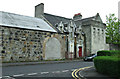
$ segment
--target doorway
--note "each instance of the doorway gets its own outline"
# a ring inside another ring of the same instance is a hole
[[[82,47],[79,47],[79,57],[82,57]]]

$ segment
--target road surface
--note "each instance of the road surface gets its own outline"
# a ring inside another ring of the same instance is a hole
[[[92,66],[94,65],[93,62],[92,62],[76,61],[75,62],[61,63],[44,64],[29,65],[15,66],[2,67],[2,74],[3,72],[2,76],[5,77],[11,77],[17,79],[23,79],[24,76],[25,78],[26,79],[28,78],[29,79],[31,78],[32,79],[36,78],[34,79],[39,78],[37,79],[46,78],[51,78],[49,77],[54,78],[59,78],[57,77],[67,78],[72,78],[72,74],[71,76],[72,71],[75,71],[73,70],[81,68],[83,67]]]

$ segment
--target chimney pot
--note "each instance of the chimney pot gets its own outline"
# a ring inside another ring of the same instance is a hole
[[[82,17],[81,13],[78,13],[74,15],[73,20],[78,20],[82,19]]]

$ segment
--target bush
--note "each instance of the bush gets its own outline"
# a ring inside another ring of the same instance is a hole
[[[120,51],[118,50],[101,50],[103,51],[98,51],[97,54],[99,56],[120,56]]]
[[[120,58],[113,56],[99,56],[95,58],[94,59],[94,65],[97,71],[103,74],[109,75],[113,77],[119,77],[120,79]]]

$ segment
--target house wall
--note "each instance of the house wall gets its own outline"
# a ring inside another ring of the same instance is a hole
[[[100,27],[95,26],[91,26],[91,30],[92,36],[91,41],[92,39],[91,44],[91,54],[93,54],[100,50],[104,50],[105,48],[104,49],[105,43],[105,29]]]
[[[45,39],[49,37],[50,38],[54,37],[57,38],[62,38],[59,41],[62,46],[64,47],[66,45],[64,44],[65,42],[63,37],[62,39],[63,35],[59,35],[54,33],[46,32],[31,30],[23,29],[13,28],[0,26],[0,51],[2,55],[2,60],[5,61],[29,61],[42,60],[44,59],[43,54],[46,52],[42,50],[46,49],[45,48],[44,45],[46,45],[46,43],[44,43]],[[61,48],[61,58],[64,58],[65,57],[65,53],[63,52],[67,51],[63,48]],[[50,52],[52,52],[51,50]]]
[[[85,42],[86,40],[86,52],[87,54],[85,55],[93,54],[100,50],[109,50],[109,45],[106,44],[106,40],[105,36],[106,38],[105,33],[105,25],[99,22],[94,21],[90,21],[88,22],[84,22],[82,28],[85,34],[86,38]]]
[[[106,44],[106,38],[105,29],[105,25],[99,22],[93,21],[90,23],[92,24],[91,29],[91,36],[92,34],[91,39],[91,53],[93,54],[100,50],[109,50],[109,46],[110,45]]]
[[[69,40],[68,47],[68,58],[74,58],[74,52],[75,54],[74,49],[74,40],[70,41]]]
[[[67,42],[66,44],[66,35],[58,34],[53,34],[55,35],[51,35],[51,37],[49,37],[45,38],[44,42],[43,43],[43,59],[47,60],[58,59],[65,59],[65,52],[67,51],[66,46]]]
[[[85,42],[86,46],[85,44],[86,47],[86,50],[85,55],[89,55],[91,52],[91,26],[89,25],[84,25],[83,24],[82,29],[85,34],[85,39],[86,37]]]

